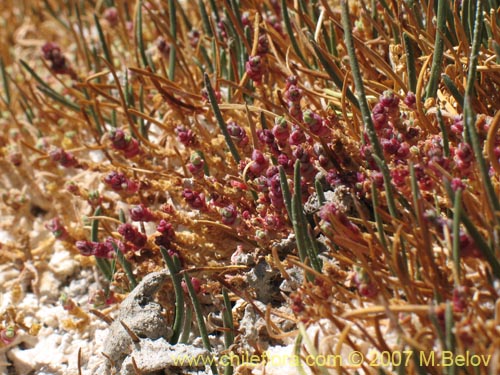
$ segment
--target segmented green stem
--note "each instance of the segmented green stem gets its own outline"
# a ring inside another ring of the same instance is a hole
[[[438,106],[437,111],[437,118],[440,128],[442,134],[443,144],[443,148],[444,154],[446,157],[450,157],[450,151],[448,134],[442,115],[441,110]]]
[[[483,255],[490,265],[492,269],[492,271],[496,278],[500,278],[500,264],[494,252],[484,239],[476,227],[466,215],[462,212],[461,217],[462,222],[473,239],[475,243]]]
[[[451,94],[454,98],[459,106],[462,107],[464,102],[464,97],[459,91],[455,84],[450,77],[446,74],[442,74],[443,81],[445,85],[450,92]]]
[[[453,328],[454,324],[454,320],[452,307],[450,301],[447,301],[445,313],[445,343],[446,350],[451,352],[455,355],[455,344]],[[448,375],[456,375],[456,364],[452,361],[453,362],[447,370]]]
[[[53,9],[48,0],[43,0],[45,6],[50,15],[62,25],[66,30],[70,30],[70,28],[66,22],[64,22],[60,15],[60,12],[57,12]]]
[[[187,271],[184,275],[184,280],[187,287],[190,298],[192,302],[196,317],[201,338],[205,348],[209,351],[213,350],[212,349],[209,339],[207,329],[205,324],[201,306],[197,297],[196,293],[189,277]],[[211,363],[211,369],[213,374],[218,374],[218,370],[214,363]]]
[[[443,36],[445,32],[446,20],[446,0],[438,0],[437,21],[437,27],[435,39],[433,60],[432,62],[429,80],[426,90],[426,98],[430,98],[435,97],[437,92],[439,79],[440,79],[441,67],[443,57],[444,47],[444,43]]]
[[[98,18],[96,14],[93,15],[93,16],[100,42],[104,55],[104,58],[113,66],[113,62],[111,52],[109,48],[102,28]]]
[[[106,279],[110,282],[113,278],[113,273],[110,266],[109,262],[105,259],[96,257],[94,257],[97,265],[100,270]],[[93,219],[91,225],[91,242],[98,242],[98,233],[99,219]],[[102,210],[99,205],[94,212],[94,216],[99,216]]]
[[[312,40],[309,40],[319,60],[323,66],[330,78],[340,90],[343,90],[344,80],[340,77],[339,73],[339,69],[333,64],[329,58],[317,44],[317,43]],[[346,95],[349,100],[356,108],[360,108],[358,100],[349,88],[346,88]]]
[[[285,204],[290,222],[292,222],[292,199],[287,179],[285,172],[282,166],[280,166],[279,169],[280,179],[280,183],[282,192],[283,200]]]
[[[216,118],[218,125],[222,132],[225,139],[227,145],[237,165],[241,159],[235,146],[228,132],[226,123],[225,122],[220,111],[214,91],[210,82],[209,76],[205,72],[204,77],[204,81],[207,91],[210,103]]]
[[[378,196],[375,184],[372,183],[371,186],[372,202],[373,208],[373,212],[379,237],[380,242],[387,253],[389,253],[386,240],[385,233],[383,227],[383,223],[379,213],[378,212],[377,207],[378,209]]]
[[[317,194],[319,205],[320,207],[324,205],[326,203],[326,199],[322,185],[321,181],[318,179],[316,179],[315,182],[315,189]]]
[[[180,343],[187,343],[188,341],[191,330],[192,322],[192,310],[191,306],[186,306],[186,312],[182,329],[182,334],[179,340]]]
[[[472,145],[486,193],[490,206],[491,212],[496,212],[500,211],[500,205],[494,188],[489,177],[488,168],[486,161],[483,155],[483,150],[475,126],[476,117],[471,103],[472,99],[476,74],[477,70],[478,56],[480,45],[480,37],[482,26],[482,19],[481,0],[478,0],[477,2],[473,41],[469,63],[469,70],[467,78],[467,82],[464,101],[464,139]],[[496,216],[494,216],[496,221]]]
[[[286,30],[291,42],[293,50],[306,66],[309,66],[300,48],[294,35],[288,11],[288,7],[286,1],[287,0],[281,0],[281,4],[283,20],[284,21]]]
[[[172,35],[173,40],[176,41],[177,39],[177,30],[176,9],[175,0],[169,0],[168,5],[170,17],[170,31]],[[172,43],[169,59],[169,69],[168,73],[169,75],[169,79],[173,81],[175,80],[175,76],[176,54],[176,49],[177,43]]]
[[[408,81],[408,86],[411,92],[415,93],[417,85],[417,76],[415,64],[415,58],[414,51],[411,39],[407,33],[403,31],[403,37],[404,45],[406,56],[407,67]]]
[[[4,62],[2,58],[0,58],[0,70],[2,77],[4,91],[5,97],[5,101],[9,106],[11,101],[10,91],[7,73],[6,72]]]
[[[30,74],[39,84],[38,89],[55,100],[67,107],[79,112],[81,108],[76,104],[55,91],[42,79],[38,75],[24,60],[20,60],[21,65],[27,70]]]
[[[453,259],[456,271],[456,275],[459,281],[461,269],[460,266],[460,218],[462,214],[461,209],[462,190],[458,189],[455,194],[454,210],[453,227],[453,236],[452,249]]]
[[[207,35],[209,38],[213,37],[212,29],[210,23],[207,11],[203,2],[203,0],[198,0],[198,6],[199,8],[202,21],[204,30]]]
[[[123,253],[122,252],[114,242],[112,242],[112,245],[115,251],[117,259],[120,264],[123,268],[128,279],[132,290],[137,286],[137,282],[133,273],[132,267],[131,265],[126,259]]]
[[[301,187],[300,162],[298,159],[295,164],[294,173],[294,193],[292,199],[292,204],[291,208],[292,216],[292,222],[295,234],[297,246],[299,252],[299,256],[302,262],[306,263],[308,257],[312,267],[317,271],[321,273],[322,265],[318,257],[318,247],[315,242],[316,240],[310,230],[303,211]],[[307,276],[309,280],[313,280],[315,276],[308,274]]]
[[[231,304],[227,290],[223,287],[222,291],[224,303],[224,309],[222,313],[224,327],[226,330],[224,333],[225,348],[228,350],[234,341],[234,327]],[[230,364],[224,368],[224,375],[232,375],[233,371],[233,366]]]
[[[378,139],[372,120],[365,93],[361,74],[358,61],[356,57],[353,40],[352,31],[350,23],[349,15],[348,0],[341,0],[342,14],[342,22],[344,29],[344,38],[348,53],[355,85],[357,97],[365,126],[365,130],[370,141],[374,154],[373,156],[379,166],[384,177],[384,185],[386,193],[386,197],[388,206],[391,216],[397,218],[397,213],[392,190],[389,170],[385,161],[382,148]]]
[[[182,287],[181,282],[181,277],[179,273],[180,269],[177,268],[172,258],[165,247],[160,246],[160,251],[165,262],[169,270],[172,281],[174,288],[175,296],[176,300],[175,305],[175,315],[173,327],[173,333],[171,338],[169,342],[173,345],[177,343],[179,339],[181,332],[183,324],[184,314],[184,296]]]
[[[146,49],[144,45],[143,34],[142,9],[143,1],[139,0],[137,5],[136,20],[136,41],[138,49],[139,54],[141,58],[143,66],[146,67],[148,66],[148,60],[146,54]]]

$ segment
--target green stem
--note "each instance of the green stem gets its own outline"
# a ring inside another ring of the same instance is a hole
[[[67,107],[79,112],[82,109],[78,105],[67,99],[62,95],[53,90],[44,80],[40,78],[40,77],[24,60],[20,60],[21,65],[25,68],[36,81],[41,85],[36,87],[44,93]]]
[[[184,280],[187,287],[190,298],[192,302],[195,313],[198,326],[204,347],[211,352],[212,348],[209,339],[207,330],[202,312],[201,306],[197,297],[196,293],[189,277],[187,271],[184,275]],[[213,374],[219,374],[215,364],[211,363],[211,369]]]
[[[136,39],[139,52],[139,54],[141,57],[142,63],[144,67],[148,67],[148,62],[146,54],[146,50],[144,46],[143,34],[142,9],[142,4],[143,4],[142,0],[139,0],[139,2],[137,6],[136,23]]]
[[[326,203],[326,199],[322,185],[321,181],[318,179],[316,179],[315,182],[315,189],[317,194],[319,205],[320,207],[324,205]]]
[[[444,43],[443,36],[445,32],[446,20],[446,0],[438,0],[437,21],[437,27],[435,39],[433,60],[432,62],[430,76],[428,85],[426,89],[426,99],[430,98],[435,97],[437,92],[441,69],[442,59],[443,59]]]
[[[198,0],[198,5],[200,12],[204,30],[208,37],[211,38],[213,37],[212,29],[210,23],[207,11],[206,10],[205,6],[202,0]]]
[[[452,307],[449,300],[446,305],[445,316],[445,344],[446,350],[455,354],[455,344],[453,328],[454,324],[454,320]],[[453,362],[448,370],[447,375],[456,375],[456,364]]]
[[[463,212],[461,215],[461,219],[468,232],[473,239],[482,254],[489,263],[496,278],[500,278],[500,264],[493,251],[489,246],[475,226]]]
[[[285,27],[290,40],[294,51],[306,66],[309,66],[300,48],[294,35],[288,11],[288,7],[286,3],[286,0],[281,0],[281,4],[283,20],[285,24]]]
[[[447,157],[450,157],[450,151],[448,133],[442,117],[441,109],[437,106],[437,118],[440,128],[442,134],[443,144],[444,155]]]
[[[340,76],[338,67],[333,64],[329,58],[319,46],[313,40],[309,40],[319,60],[332,81],[333,81],[339,90],[343,90],[344,80]],[[359,109],[360,107],[358,100],[349,88],[346,88],[346,95],[349,100],[355,107]]]
[[[122,252],[114,242],[112,242],[112,245],[116,253],[116,256],[118,261],[123,268],[128,279],[130,283],[131,289],[132,290],[137,286],[137,282],[133,273],[131,265],[126,259],[123,253]]]
[[[288,215],[290,221],[292,221],[292,200],[290,191],[286,175],[284,170],[282,166],[279,167],[280,178],[280,182],[282,193],[283,199]]]
[[[113,277],[113,273],[110,266],[109,262],[105,259],[96,257],[94,257],[97,265],[100,270],[105,277],[108,281],[112,281]],[[98,242],[98,235],[99,219],[93,219],[91,225],[91,242]],[[100,206],[94,210],[94,216],[100,216],[102,210]]]
[[[365,130],[370,141],[374,154],[373,156],[379,167],[384,177],[384,183],[387,202],[391,216],[398,218],[391,185],[390,173],[384,158],[382,149],[373,124],[364,89],[360,68],[355,52],[352,33],[349,16],[348,0],[341,0],[342,14],[342,22],[344,30],[344,38],[347,49],[359,104],[365,126]]]
[[[379,213],[377,209],[379,205],[378,202],[378,197],[377,190],[374,184],[371,184],[372,202],[373,207],[373,211],[379,237],[380,242],[385,250],[389,253],[385,236],[385,233],[383,227],[383,223]]]
[[[408,85],[411,92],[415,93],[417,85],[417,77],[415,63],[415,58],[414,51],[411,39],[407,33],[403,31],[403,36],[404,46],[406,54],[407,67],[408,81]]]
[[[204,77],[204,81],[207,92],[209,97],[209,101],[211,105],[215,115],[218,124],[225,139],[227,145],[237,165],[241,159],[235,146],[228,132],[226,123],[225,122],[220,111],[214,91],[210,82],[209,76],[205,72]]]
[[[226,330],[224,333],[225,348],[228,350],[234,341],[234,327],[233,320],[231,303],[226,289],[223,287],[222,291],[224,302],[224,309],[222,313],[224,327]],[[224,371],[224,375],[232,375],[233,371],[233,366],[230,364],[225,367]]]
[[[160,245],[160,251],[165,262],[169,270],[171,278],[173,283],[175,295],[175,317],[173,327],[173,333],[171,338],[169,342],[173,345],[177,343],[179,339],[181,332],[183,323],[184,315],[184,296],[182,287],[181,282],[181,277],[179,273],[180,270],[176,267],[172,258],[168,253],[167,249]]]
[[[455,265],[457,277],[460,278],[460,226],[461,208],[462,190],[458,189],[455,194],[454,210],[453,227],[453,241],[452,245],[453,259]]]
[[[182,330],[182,334],[179,340],[180,343],[187,343],[188,341],[191,330],[192,320],[192,310],[191,306],[186,306],[186,314]]]
[[[10,105],[11,99],[9,86],[7,73],[6,72],[4,62],[2,58],[0,58],[0,69],[2,77],[5,96],[5,102],[9,105]]]
[[[464,97],[459,91],[455,84],[450,77],[446,74],[442,74],[443,81],[445,85],[450,92],[451,94],[454,98],[459,106],[462,107],[464,102]]]
[[[108,47],[104,33],[101,26],[98,18],[96,14],[93,15],[97,31],[101,45],[104,55],[105,59],[112,65],[114,65],[113,62],[110,50]]]
[[[170,31],[172,35],[173,40],[176,41],[177,39],[177,30],[176,11],[175,0],[169,0],[168,4],[170,17]],[[169,62],[169,79],[174,82],[175,75],[176,51],[177,43],[173,43],[170,51]]]

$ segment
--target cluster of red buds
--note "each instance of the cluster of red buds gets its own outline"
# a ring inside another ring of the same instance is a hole
[[[132,224],[127,223],[121,224],[118,228],[118,232],[122,235],[125,240],[131,243],[138,248],[142,248],[146,245],[147,241],[147,236],[139,231]]]
[[[273,128],[272,127],[272,132],[277,142],[280,147],[285,147],[290,136],[290,132],[289,125],[285,118],[281,116],[275,119],[275,124]]]
[[[303,119],[304,123],[308,126],[311,133],[320,137],[326,137],[330,132],[329,128],[326,125],[326,120],[316,113],[310,110],[305,110],[303,113]]]
[[[246,72],[249,78],[254,81],[255,84],[260,84],[262,81],[264,70],[263,60],[261,56],[260,55],[256,55],[254,56],[250,56],[245,66]]]
[[[257,51],[257,55],[262,56],[268,53],[269,51],[269,42],[266,35],[264,34],[260,34],[258,38]]]
[[[288,107],[289,114],[293,117],[299,121],[302,121],[302,110],[300,105],[300,101],[303,95],[302,90],[298,86],[298,77],[294,76],[287,77],[285,90],[283,98],[284,98]]]
[[[460,175],[465,176],[470,173],[472,168],[472,164],[474,160],[474,156],[472,148],[469,143],[461,142],[455,150],[455,154],[453,159]]]
[[[5,345],[9,345],[14,341],[17,336],[17,330],[15,326],[13,325],[8,325],[7,327],[2,329],[0,332],[0,341]]]
[[[206,88],[202,88],[201,91],[201,95],[204,102],[210,102],[207,89]],[[217,103],[221,103],[222,99],[222,95],[220,91],[221,90],[214,90],[214,93]]]
[[[140,146],[138,141],[134,138],[120,129],[114,129],[109,132],[108,136],[112,143],[114,149],[122,151],[127,158],[132,158],[140,153]]]
[[[111,187],[114,191],[120,192],[124,192],[128,194],[132,194],[136,193],[139,189],[139,183],[126,177],[123,173],[114,171],[113,171],[106,175],[104,179],[104,183]]]
[[[334,218],[343,225],[347,228],[353,233],[356,234],[360,232],[359,227],[350,220],[345,213],[340,210],[335,203],[329,202],[322,206],[319,212],[319,215],[322,220],[321,227],[324,232],[328,232],[333,220],[332,219]]]
[[[312,158],[308,151],[300,145],[297,146],[293,152],[293,156],[300,161],[300,166],[301,176],[306,180],[313,180],[317,172],[317,170],[311,162]]]
[[[206,205],[205,194],[190,190],[191,189],[184,189],[183,193],[182,194],[183,197],[190,206],[195,209],[202,210],[206,209]]]
[[[103,15],[105,20],[107,21],[109,25],[113,28],[117,26],[119,22],[119,16],[118,11],[116,7],[110,7],[105,10]]]
[[[220,211],[222,222],[223,224],[231,226],[232,225],[236,223],[238,214],[235,206],[233,205],[228,205],[228,206],[221,208]]]
[[[185,146],[189,146],[195,144],[196,141],[195,134],[191,129],[189,129],[182,125],[180,125],[175,128],[175,132],[180,143],[181,143]]]
[[[374,282],[371,279],[366,270],[358,266],[354,266],[354,272],[353,281],[357,288],[360,295],[364,297],[371,298],[375,297],[378,293],[378,288]]]
[[[55,238],[61,240],[65,240],[69,238],[69,235],[66,229],[60,219],[61,218],[55,217],[47,223],[45,224],[45,228],[51,232],[53,234]]]
[[[75,246],[79,251],[81,255],[86,256],[94,256],[98,258],[113,259],[115,251],[113,244],[120,250],[124,253],[125,247],[122,242],[111,237],[108,237],[104,242],[82,241],[76,241]]]
[[[76,72],[70,67],[65,57],[62,53],[61,48],[56,44],[52,42],[46,42],[42,47],[42,51],[44,58],[50,62],[50,70],[56,74],[69,75],[73,79],[77,78]]]
[[[191,154],[189,163],[188,163],[187,167],[189,171],[192,175],[196,177],[200,177],[203,175],[205,164],[204,158],[202,156],[200,152],[195,151]]]
[[[258,149],[254,149],[252,153],[252,158],[251,164],[248,168],[249,172],[251,172],[254,176],[258,176],[259,175],[265,170],[266,170],[269,165],[269,161],[267,157],[259,150]]]
[[[469,290],[466,286],[458,285],[453,289],[452,299],[453,309],[456,312],[461,313],[465,311],[468,305],[469,298],[468,294]]]
[[[78,167],[81,165],[79,163],[72,153],[66,151],[61,148],[54,148],[50,150],[49,155],[50,159],[54,162],[58,163],[59,164],[65,168]]]
[[[227,124],[227,130],[231,138],[238,146],[242,147],[246,146],[249,142],[249,139],[247,135],[245,130],[235,122],[230,120]]]
[[[94,290],[89,293],[88,303],[92,305],[96,309],[104,308],[104,307],[112,305],[118,302],[114,293],[111,291],[106,292],[106,291],[102,289],[97,289],[99,290]]]
[[[270,12],[267,12],[265,18],[266,23],[279,33],[281,35],[285,35],[284,32],[282,23],[280,19],[274,14]],[[279,13],[280,12],[276,13],[279,14]]]
[[[194,290],[197,295],[201,290],[201,281],[200,279],[195,277],[191,277],[190,280]],[[183,279],[181,282],[181,286],[185,294],[188,294],[188,288],[186,283]]]
[[[226,38],[227,40],[227,32],[225,23],[226,21],[225,19],[221,19],[216,23],[218,33],[221,39],[225,40]]]
[[[132,221],[136,221],[149,222],[153,221],[156,219],[154,214],[143,204],[142,204],[135,206],[129,210],[130,216]]]
[[[157,227],[157,231],[161,234],[155,237],[155,243],[156,245],[165,247],[167,249],[171,249],[171,246],[172,242],[175,238],[175,231],[172,224],[162,219],[158,225]]]
[[[406,160],[410,152],[410,144],[408,143],[415,135],[416,128],[410,127],[405,133],[401,133],[396,130],[400,122],[400,117],[399,98],[391,90],[387,90],[380,96],[379,101],[372,110],[372,121],[377,132],[384,151],[387,155],[391,155],[400,160]],[[410,102],[411,96],[407,96],[405,99]]]
[[[169,43],[161,36],[159,36],[156,41],[156,45],[157,49],[163,58],[168,58],[170,54],[171,47]]]

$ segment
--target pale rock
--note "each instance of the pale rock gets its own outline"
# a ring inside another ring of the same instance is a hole
[[[45,271],[41,273],[39,283],[38,289],[41,296],[45,297],[49,300],[54,301],[58,299],[60,295],[60,289],[61,283],[56,277],[53,272],[49,271]]]
[[[56,244],[56,250],[52,256],[48,265],[50,270],[61,280],[75,274],[80,267],[79,262],[76,261],[74,257],[69,251],[65,250],[61,250],[57,249],[57,242]]]

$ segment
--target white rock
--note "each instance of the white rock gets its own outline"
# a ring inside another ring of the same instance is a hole
[[[49,335],[44,337],[39,336],[40,339],[33,348],[23,350],[18,347],[15,347],[7,353],[9,359],[13,364],[16,370],[16,374],[23,375],[31,373],[34,371],[39,374],[48,367],[53,371],[62,371],[67,360],[62,352],[58,348],[61,342],[61,336],[57,335]]]
[[[58,244],[56,241],[56,250],[52,256],[48,266],[51,271],[60,279],[64,279],[76,273],[79,268],[79,264],[74,257],[69,251],[65,250],[57,249]]]
[[[45,271],[40,275],[39,288],[40,296],[46,297],[50,300],[56,300],[59,298],[60,292],[59,290],[61,283],[55,276],[53,272],[49,271]]]

